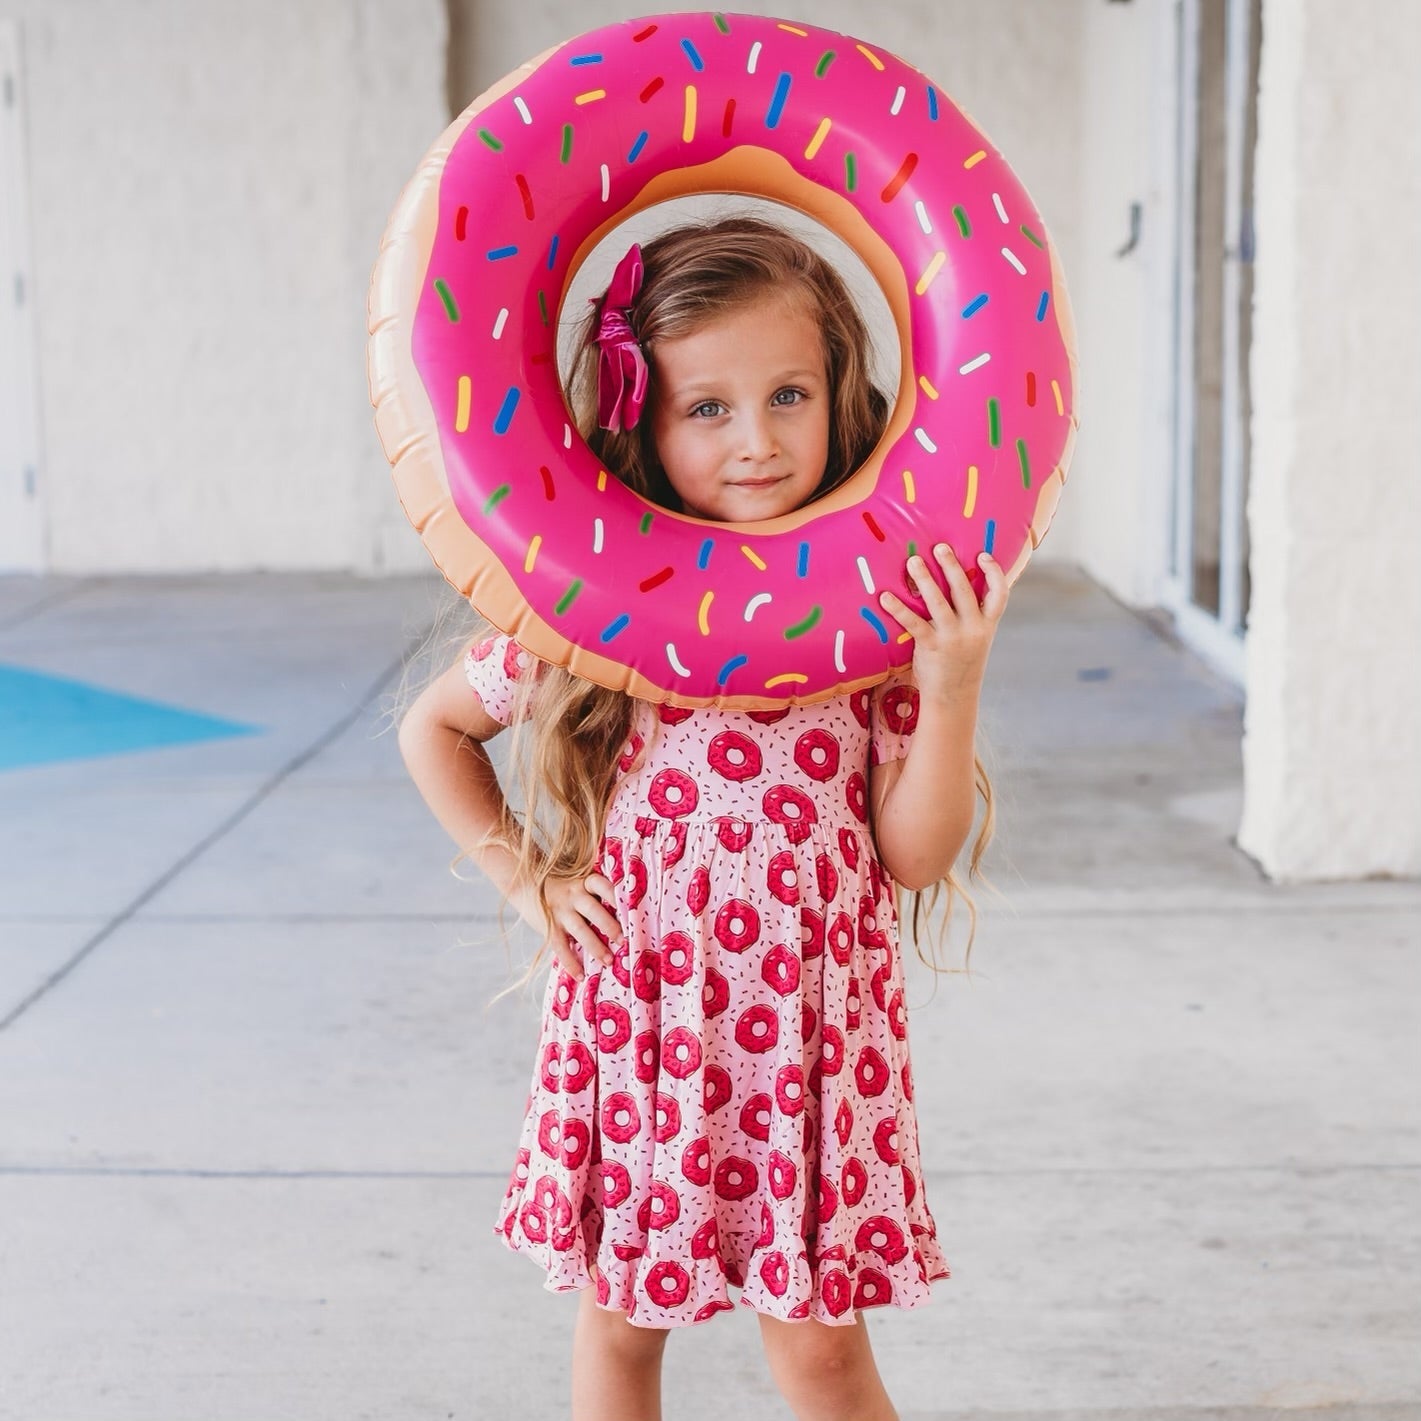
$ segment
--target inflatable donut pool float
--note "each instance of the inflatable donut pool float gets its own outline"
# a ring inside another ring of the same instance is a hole
[[[904,572],[909,554],[948,541],[981,594],[978,551],[991,551],[1014,581],[1050,523],[1075,443],[1075,340],[1063,278],[1042,220],[1010,168],[966,114],[909,63],[846,35],[764,17],[693,12],[623,22],[583,35],[539,56],[479,97],[441,136],[404,189],[383,238],[369,296],[369,379],[377,426],[406,512],[444,576],[486,616],[539,657],[642,698],[685,706],[765,708],[819,700],[876,683],[911,659],[911,640],[878,605],[884,588],[923,608]],[[782,518],[738,525],[704,522],[648,503],[605,471],[577,432],[559,380],[555,333],[572,278],[597,243],[632,214],[670,198],[706,191],[780,201],[819,220],[862,257],[888,300],[902,357],[891,421],[868,462],[831,494]]]

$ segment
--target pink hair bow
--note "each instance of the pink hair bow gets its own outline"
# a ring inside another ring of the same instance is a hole
[[[649,375],[646,360],[628,319],[627,309],[632,305],[641,287],[643,270],[639,245],[633,244],[615,269],[603,300],[596,339],[600,347],[598,371],[598,423],[601,428],[612,431],[629,430],[637,424],[646,394]]]

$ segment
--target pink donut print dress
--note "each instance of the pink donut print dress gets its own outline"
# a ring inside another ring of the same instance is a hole
[[[867,780],[870,764],[904,756],[917,719],[917,691],[901,675],[873,689],[808,706],[761,712],[675,709],[639,701],[604,832],[600,870],[615,886],[615,912],[625,937],[610,967],[590,971],[580,983],[553,961],[522,1137],[494,1232],[541,1267],[552,1292],[597,1287],[597,1301],[638,1325],[665,1328],[699,1323],[732,1306],[727,1287],[740,1288],[740,1303],[780,1319],[853,1325],[857,1308],[928,1303],[931,1281],[950,1276],[926,1199],[921,1169],[893,888],[868,830]],[[471,647],[464,660],[468,679],[492,719],[508,724],[514,681],[539,666],[517,643],[498,635]]]

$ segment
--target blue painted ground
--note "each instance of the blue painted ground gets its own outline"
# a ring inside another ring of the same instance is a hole
[[[112,692],[90,684],[0,663],[0,771],[71,760],[93,758],[263,732],[262,727],[226,720],[155,701]]]

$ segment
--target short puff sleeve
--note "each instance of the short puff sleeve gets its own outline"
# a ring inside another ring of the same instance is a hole
[[[473,644],[466,653],[464,661],[465,676],[490,718],[505,726],[512,722],[518,683],[530,676],[537,677],[542,664],[508,634],[495,634]]]
[[[908,670],[892,676],[872,689],[869,702],[870,732],[870,766],[907,757],[912,735],[917,726],[919,710],[919,693]]]

